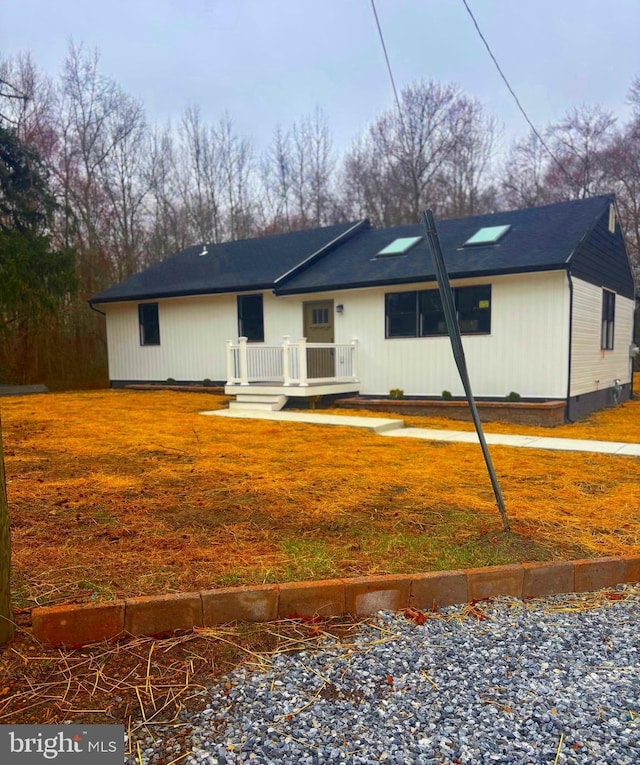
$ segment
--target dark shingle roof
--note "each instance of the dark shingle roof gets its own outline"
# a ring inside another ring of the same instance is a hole
[[[374,230],[365,222],[358,224],[349,223],[280,235],[206,246],[209,253],[201,257],[202,245],[191,247],[93,297],[90,303],[99,303],[266,289],[274,289],[277,295],[435,280],[431,256],[425,239],[412,248],[405,256],[376,258],[376,254],[396,238],[424,235],[421,224]],[[574,251],[607,209],[613,197],[601,196],[539,207],[437,222],[440,243],[451,278],[539,271],[566,268]],[[462,247],[479,228],[509,224],[510,229],[496,244]],[[310,257],[326,248],[319,257]],[[328,247],[336,238],[338,243]]]
[[[573,252],[601,215],[607,210],[612,198],[607,195],[538,207],[459,219],[443,220],[436,223],[443,255],[451,278],[549,270],[565,268]],[[375,258],[377,253],[397,237],[424,236],[424,228],[419,224],[385,229],[363,230],[339,248],[321,259],[310,268],[288,280],[275,291],[279,294],[303,293],[323,290],[406,283],[435,280],[435,273],[426,239],[422,241],[403,256]],[[479,228],[510,224],[510,229],[495,245],[462,246]]]
[[[90,303],[100,303],[264,289],[272,288],[275,280],[352,228],[354,223],[345,223],[337,225],[292,233],[224,243],[206,245],[208,254],[201,256],[203,245],[193,246],[172,256],[93,297]]]

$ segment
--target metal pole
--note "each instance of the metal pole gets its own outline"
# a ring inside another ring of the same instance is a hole
[[[453,353],[471,412],[473,420],[493,489],[497,505],[502,518],[503,530],[507,533],[510,529],[503,497],[484,435],[479,415],[471,388],[454,301],[453,294],[441,249],[433,214],[431,210],[422,211],[422,220],[432,256],[434,261],[438,285]]]

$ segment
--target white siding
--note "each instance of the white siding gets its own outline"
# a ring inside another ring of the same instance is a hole
[[[212,296],[159,300],[160,346],[140,346],[137,303],[107,304],[99,307],[107,313],[107,333],[109,364],[109,376],[111,380],[150,380],[161,381],[170,378],[183,381],[226,380],[225,340],[237,338],[237,312],[235,295]]]
[[[490,335],[462,337],[474,393],[479,396],[503,397],[514,390],[524,397],[566,398],[568,363],[568,289],[564,272],[458,280],[454,286],[492,283],[492,327]],[[359,338],[358,371],[362,394],[387,395],[391,388],[402,388],[406,395],[440,395],[445,388],[455,395],[463,394],[448,337],[385,339],[385,292],[436,287],[433,283],[307,295],[280,297],[264,292],[265,343],[278,344],[286,334],[296,341],[303,331],[302,302],[311,299],[331,298],[344,305],[344,313],[335,315],[335,343],[346,343]],[[140,346],[137,303],[108,304],[100,307],[107,313],[109,372],[111,380],[226,380],[225,340],[237,338],[237,311],[235,294],[159,300],[160,346]]]
[[[631,381],[631,366],[629,356],[629,347],[633,337],[633,320],[634,306],[632,300],[616,294],[615,309],[614,340],[614,349],[609,351],[601,350],[602,288],[573,278],[573,310],[572,333],[571,378],[571,396],[579,395],[612,387],[615,379],[620,379],[623,384]]]
[[[474,394],[480,396],[503,397],[513,390],[524,397],[566,398],[568,366],[568,290],[564,272],[458,280],[452,286],[492,283],[492,332],[485,336],[463,336],[463,342]],[[402,388],[406,395],[440,395],[445,388],[455,395],[464,395],[447,336],[403,339],[385,339],[385,292],[435,287],[434,283],[405,286],[345,291],[338,293],[314,294],[313,299],[329,297],[344,305],[344,312],[335,316],[335,342],[340,343],[350,342],[354,337],[359,339],[358,370],[362,394],[387,395],[391,388]],[[287,298],[287,313],[295,323],[296,328],[285,333],[294,336],[301,330],[302,302],[310,296]],[[277,298],[278,309],[283,302],[283,298]]]

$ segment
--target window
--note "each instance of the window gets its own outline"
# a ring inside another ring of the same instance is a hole
[[[249,342],[264,342],[263,302],[263,298],[262,294],[238,296],[237,300],[238,322],[238,329],[239,337],[247,337]]]
[[[408,237],[398,238],[394,240],[377,253],[376,257],[384,257],[404,255],[413,247],[422,240],[423,236],[418,236],[416,237]]]
[[[464,242],[463,246],[484,245],[496,244],[509,230],[512,226],[508,225],[501,225],[499,226],[487,227],[479,229],[474,235]]]
[[[418,293],[419,305],[419,334],[422,336],[439,335],[448,335],[446,321],[439,290],[427,290]]]
[[[389,293],[385,295],[386,338],[439,336],[448,334],[439,290],[423,290],[397,293]],[[491,285],[453,288],[454,301],[461,334],[488,334],[491,330]]]
[[[417,334],[417,314],[416,310],[417,296],[418,292],[412,291],[413,292],[390,293],[386,295],[386,337],[390,338],[397,337],[415,337]]]
[[[159,316],[158,303],[144,303],[138,305],[140,340],[141,346],[154,345],[160,345]]]
[[[462,334],[479,333],[489,334],[491,330],[491,285],[482,285],[455,289],[454,294],[460,330]]]
[[[615,305],[615,293],[611,292],[607,290],[603,290],[602,311],[601,334],[601,349],[606,350],[613,350],[614,346]]]
[[[322,325],[329,325],[329,308],[313,308],[312,311],[312,319],[311,323],[315,326]]]

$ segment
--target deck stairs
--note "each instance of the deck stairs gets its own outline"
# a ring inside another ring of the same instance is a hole
[[[273,411],[277,411],[281,410],[288,400],[288,396],[275,394],[245,393],[236,394],[236,400],[229,402],[229,408],[234,410]]]

